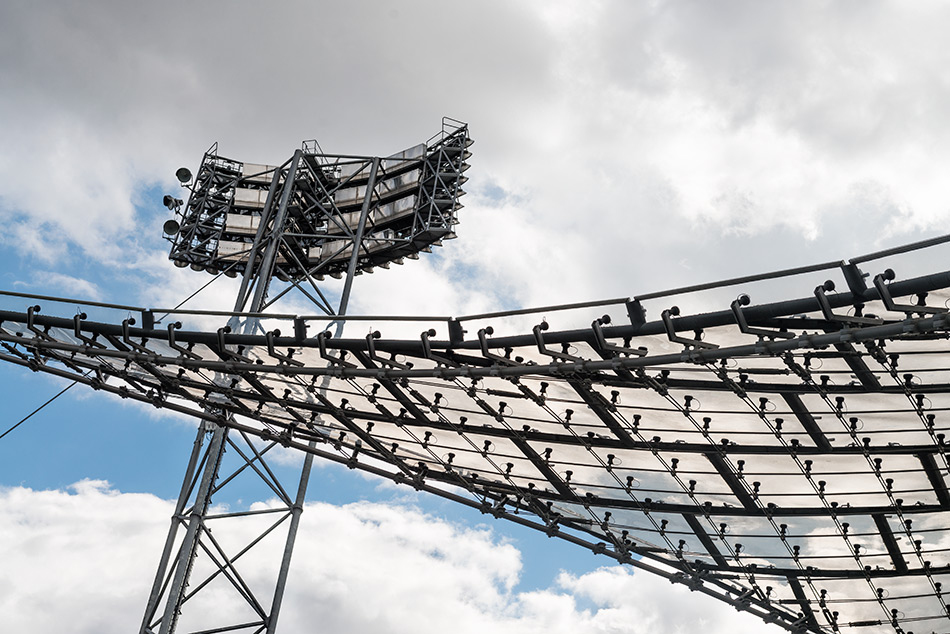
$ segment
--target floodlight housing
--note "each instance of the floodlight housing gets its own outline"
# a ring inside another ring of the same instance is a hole
[[[163,223],[163,233],[168,236],[173,236],[177,234],[180,230],[180,225],[177,221],[173,219],[169,219]]]
[[[163,195],[163,202],[164,206],[173,211],[177,212],[183,203],[182,200],[170,195]]]
[[[455,236],[458,212],[472,143],[466,123],[444,118],[442,131],[425,142],[384,158],[323,153],[316,141],[305,142],[297,157],[280,166],[242,162],[218,156],[216,144],[203,157],[187,204],[181,212],[181,229],[173,243],[169,258],[178,265],[241,273],[264,257],[257,247],[263,239],[279,239],[272,276],[293,281],[345,274],[355,249],[358,253],[355,272],[369,271],[406,257],[416,259],[418,253]]]

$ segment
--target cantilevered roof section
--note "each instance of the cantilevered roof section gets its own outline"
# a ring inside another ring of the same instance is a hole
[[[917,632],[950,630],[944,586],[950,579],[950,536],[947,435],[950,430],[950,270],[928,270],[931,262],[948,262],[946,238],[861,258],[630,298],[461,317],[391,316],[347,317],[211,313],[114,306],[6,293],[0,313],[0,360],[224,425],[455,501],[681,583],[792,631]],[[338,338],[328,335],[332,321],[359,321]],[[395,163],[412,163],[421,150],[413,150]]]

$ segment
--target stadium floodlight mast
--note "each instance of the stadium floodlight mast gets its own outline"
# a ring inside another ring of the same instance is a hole
[[[176,216],[163,225],[163,234],[172,244],[170,258],[177,266],[244,276],[233,310],[252,314],[242,322],[236,319],[227,327],[250,335],[259,328],[259,316],[285,293],[267,296],[273,278],[292,283],[286,290],[297,288],[327,315],[345,315],[354,276],[412,258],[453,237],[472,143],[465,123],[444,117],[442,131],[425,142],[384,158],[325,154],[316,141],[309,141],[280,167],[240,162],[217,155],[217,143],[207,151],[195,176],[184,166],[175,173],[180,183],[190,189],[188,204],[167,194],[162,201]],[[193,596],[187,590],[196,559],[202,550],[215,561],[206,582],[221,574],[245,598],[255,618],[228,627],[228,631],[275,631],[312,465],[312,453],[305,457],[295,496],[292,500],[263,455],[247,435],[239,448],[224,425],[210,431],[203,426],[198,433],[140,632],[174,633],[184,603]],[[288,529],[271,605],[268,611],[234,567],[234,563],[207,528],[211,516],[220,524],[225,514],[211,511],[211,498],[223,485],[215,485],[228,444],[241,457],[234,474],[251,468],[284,504],[277,522],[263,525],[259,540],[287,519]],[[335,311],[317,284],[327,275],[346,281]],[[344,321],[336,322],[334,336],[341,335]],[[205,456],[201,455],[204,437],[210,436]]]
[[[41,298],[52,309],[0,310],[0,360],[71,379],[96,389],[194,417],[201,422],[141,632],[187,630],[193,632],[273,632],[313,457],[359,469],[524,526],[691,588],[793,632],[947,632],[950,616],[944,587],[950,579],[950,491],[947,486],[950,397],[950,271],[929,268],[947,261],[950,235],[854,258],[626,298],[456,317],[264,314],[271,276],[282,277],[329,308],[317,285],[319,275],[354,274],[435,242],[450,218],[433,181],[454,183],[456,202],[469,141],[464,124],[452,126],[423,148],[383,159],[333,157],[305,149],[283,166],[252,168],[208,154],[196,177],[178,176],[193,189],[188,204],[166,200],[180,220],[166,227],[175,262],[215,272],[240,270],[245,276],[235,309],[215,331],[170,320],[193,318],[189,311],[83,303],[73,299]],[[269,607],[241,569],[248,551],[270,540],[279,526],[286,529]],[[230,512],[210,507],[211,498],[237,476],[259,476],[278,501],[266,508]],[[195,602],[220,599],[222,586],[237,594],[250,616],[226,624],[204,622]],[[275,446],[303,452],[306,462],[294,497],[266,464]],[[218,521],[261,521],[260,535],[248,544],[227,543]],[[392,177],[410,174],[415,160],[420,174],[412,213],[385,207],[405,193]],[[372,327],[365,337],[339,337],[341,323],[357,320]],[[40,298],[4,291],[5,302]],[[457,161],[447,178],[439,155]],[[423,220],[442,213],[442,224],[427,228]],[[69,314],[77,304],[98,315]]]

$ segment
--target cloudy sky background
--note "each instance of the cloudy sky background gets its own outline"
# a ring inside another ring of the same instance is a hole
[[[469,122],[475,143],[459,237],[434,255],[357,280],[350,312],[454,314],[613,297],[847,257],[945,232],[950,206],[949,52],[945,45],[950,9],[944,3],[848,2],[374,2],[40,3],[9,0],[0,11],[0,288],[131,304],[175,305],[210,278],[169,265],[159,228],[167,216],[160,195],[175,190],[174,169],[195,166],[214,140],[223,155],[252,162],[281,163],[306,139],[317,138],[327,152],[386,155],[437,133],[443,114]],[[323,467],[302,537],[282,632],[304,632],[315,619],[337,632],[455,629],[462,631],[763,631],[757,623],[646,576],[612,568],[503,528]],[[29,632],[127,632],[138,621],[193,434],[190,425],[76,390],[0,442],[0,612]],[[1,367],[4,430],[62,388],[53,380]],[[235,286],[223,280],[187,304],[195,308],[230,308]]]

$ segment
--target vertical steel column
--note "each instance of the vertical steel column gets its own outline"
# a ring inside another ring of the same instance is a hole
[[[227,427],[217,426],[214,430],[205,459],[199,487],[192,509],[184,538],[174,565],[174,572],[160,625],[159,634],[173,634],[177,625],[178,616],[193,565],[201,529],[211,500],[211,493],[226,447]],[[298,150],[291,161],[272,226],[272,230],[259,268],[253,265],[269,224],[263,216],[273,207],[273,198],[279,185],[280,167],[276,171],[269,190],[267,202],[249,257],[249,261],[235,305],[234,312],[242,312],[246,305],[249,286],[253,281],[254,293],[249,312],[258,312],[263,302],[272,274],[278,248],[302,151]],[[140,632],[144,634],[150,632],[149,626],[157,611],[181,516],[190,495],[192,482],[207,428],[203,424],[199,429],[169,532],[147,605]],[[288,543],[291,550],[294,535],[288,535]],[[251,330],[251,321],[245,323],[245,330]],[[282,586],[277,591],[282,594]]]
[[[290,525],[276,585],[275,592],[267,626],[267,634],[275,633],[297,533],[312,469],[313,453],[306,453],[290,521]],[[380,159],[375,157],[372,164],[363,205],[351,256],[337,314],[343,316],[346,312],[362,239],[374,190]],[[338,321],[334,337],[339,337],[346,322]],[[329,377],[325,377],[321,389],[328,387]],[[312,449],[316,447],[316,441],[311,440],[308,446]]]
[[[223,451],[227,428],[219,426],[214,430],[195,503],[190,516],[186,533],[179,554],[177,565],[160,627],[159,634],[170,634],[174,632],[196,552],[198,534],[210,503],[210,492],[218,471]]]
[[[313,463],[313,454],[307,452],[305,456],[297,492],[290,520],[290,524],[279,571],[266,630],[267,634],[273,634],[276,630],[277,623],[287,579],[302,511]],[[315,448],[317,443],[311,439],[309,445],[310,449]]]
[[[170,560],[174,544],[178,531],[178,520],[182,519],[182,515],[186,507],[187,501],[190,496],[191,488],[203,445],[204,436],[208,430],[205,421],[201,421],[188,465],[183,482],[159,565],[148,600],[145,614],[140,630],[140,634],[144,634],[149,626],[149,622],[156,612],[166,571]]]
[[[273,221],[272,235],[265,251],[260,269],[256,273],[257,280],[254,295],[249,312],[258,312],[263,304],[272,275],[278,247],[283,233],[283,228],[296,174],[302,154],[302,150],[296,150],[287,173],[278,208]],[[268,229],[262,223],[258,230],[258,235]]]
[[[377,172],[380,162],[380,158],[374,158],[372,164],[368,182],[366,188],[366,195],[364,199],[356,235],[354,239],[353,250],[348,266],[346,278],[343,291],[341,295],[340,303],[341,309],[338,313],[343,314],[348,303],[350,293],[358,259],[359,252],[371,202],[373,197]]]
[[[235,312],[243,312],[247,302],[248,289],[251,281],[255,276],[254,272],[257,260],[257,256],[274,208],[274,200],[280,181],[281,168],[277,167],[275,171],[269,188],[268,193],[251,249],[248,255],[248,261],[234,308]]]

